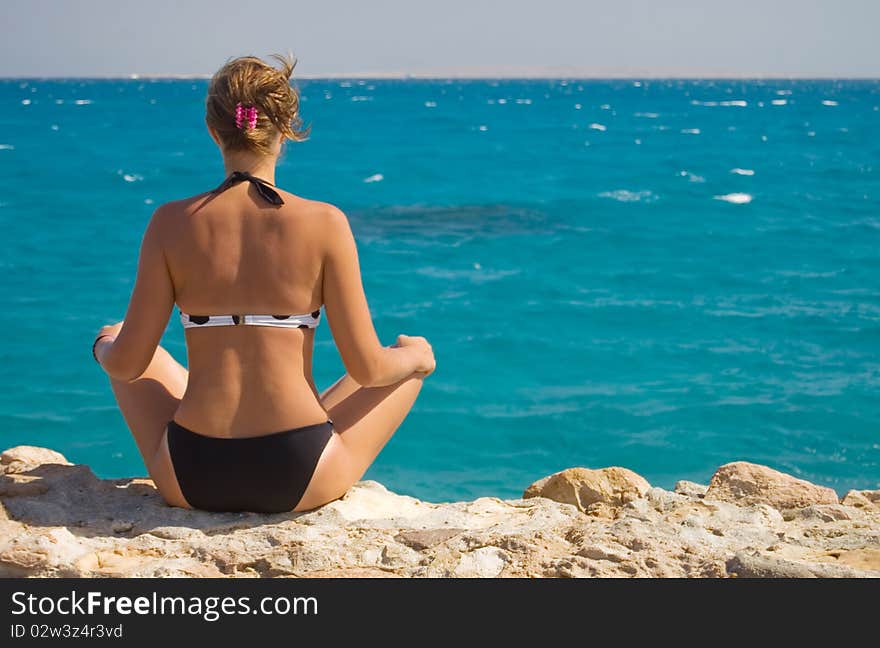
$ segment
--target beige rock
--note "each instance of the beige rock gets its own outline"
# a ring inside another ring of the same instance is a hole
[[[872,491],[861,491],[840,503],[814,504],[783,513],[751,495],[730,503],[652,488],[639,476],[620,468],[591,471],[575,468],[542,480],[526,494],[550,493],[568,501],[561,502],[542,496],[508,500],[485,496],[472,501],[436,504],[397,494],[374,481],[359,482],[342,498],[311,512],[268,515],[245,513],[216,514],[168,507],[145,478],[100,480],[85,466],[69,464],[60,454],[40,448],[14,448],[2,454],[0,481],[0,577],[267,577],[718,577],[741,576],[880,577],[880,511],[873,506]]]
[[[712,477],[705,498],[742,504],[754,504],[765,503],[779,510],[803,508],[815,504],[838,504],[838,497],[833,489],[816,485],[764,466],[746,462],[733,462],[720,467]]]
[[[844,505],[862,509],[867,509],[880,512],[880,489],[876,490],[851,490],[846,494],[841,503]]]
[[[18,472],[22,469],[28,466],[35,466],[54,463],[70,465],[63,455],[57,452],[46,448],[31,446],[16,446],[5,451],[0,454],[0,473],[11,473]]]
[[[602,503],[614,506],[621,506],[643,496],[651,487],[643,477],[625,468],[611,467],[595,470],[577,467],[567,469],[544,478],[530,485],[523,494],[523,498],[544,497],[555,501],[575,505],[580,511],[586,511],[591,505]]]
[[[676,482],[673,492],[695,498],[703,498],[709,486],[686,480],[680,480]]]

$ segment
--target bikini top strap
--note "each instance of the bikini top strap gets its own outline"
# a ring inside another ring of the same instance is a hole
[[[280,195],[272,188],[274,185],[260,178],[254,176],[247,172],[241,171],[233,171],[225,181],[211,193],[219,193],[236,184],[243,181],[249,181],[266,201],[274,205],[282,205],[284,202]]]

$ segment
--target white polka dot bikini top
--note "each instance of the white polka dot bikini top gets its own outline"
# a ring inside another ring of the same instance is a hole
[[[292,328],[316,328],[320,321],[321,311],[318,309],[310,313],[297,315],[254,315],[248,314],[226,315],[193,315],[180,312],[180,319],[184,328],[195,328],[217,326],[226,326],[253,325]]]
[[[320,308],[310,313],[295,315],[258,315],[246,314],[224,315],[196,315],[180,312],[180,319],[184,328],[196,328],[218,326],[226,326],[253,325],[292,328],[316,328],[320,320]],[[219,193],[233,185],[245,180],[251,183],[257,190],[260,196],[273,205],[278,206],[284,204],[279,194],[273,189],[273,185],[246,172],[233,171],[220,186],[210,193]]]

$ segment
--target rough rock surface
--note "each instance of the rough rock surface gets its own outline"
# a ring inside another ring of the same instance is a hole
[[[764,503],[781,510],[802,508],[814,504],[838,504],[838,497],[833,489],[816,485],[764,466],[745,462],[733,462],[722,466],[717,470],[710,483],[704,498],[744,504],[755,504]]]
[[[530,485],[523,494],[523,498],[544,497],[560,502],[572,504],[582,511],[586,511],[595,505],[607,505],[611,507],[619,507],[642,496],[650,489],[650,485],[643,477],[625,468],[612,467],[595,470],[577,467],[567,469],[544,478]]]
[[[360,482],[342,499],[305,514],[215,514],[167,507],[147,479],[98,480],[87,466],[70,464],[58,453],[41,448],[17,447],[0,454],[0,576],[185,576],[378,577],[580,577],[584,576],[701,577],[880,577],[880,491],[850,491],[841,503],[813,484],[803,497],[785,489],[798,479],[765,479],[766,467],[749,468],[755,486],[742,485],[743,473],[721,467],[708,492],[687,483],[677,493],[650,487],[640,476],[620,468],[597,470],[575,469],[552,475],[529,488],[527,499],[504,500],[486,497],[467,502],[431,503],[393,493],[374,481]],[[727,502],[735,491],[744,496]],[[758,487],[772,489],[761,497]]]

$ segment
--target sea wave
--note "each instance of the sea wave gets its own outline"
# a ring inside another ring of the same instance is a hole
[[[705,178],[702,176],[693,173],[686,170],[682,170],[678,173],[682,177],[687,177],[690,182],[701,183],[705,182]]]
[[[755,175],[755,171],[751,169],[737,168],[730,169],[730,173],[738,175],[751,176]]]
[[[600,197],[612,199],[621,202],[651,202],[657,199],[657,195],[650,190],[634,191],[623,189],[603,192],[598,194]]]
[[[748,204],[753,200],[753,196],[746,193],[729,193],[727,194],[714,196],[714,199],[736,204]]]
[[[749,103],[744,100],[735,100],[713,101],[709,101],[691,100],[692,105],[708,107],[722,106],[727,107],[746,107]]]

